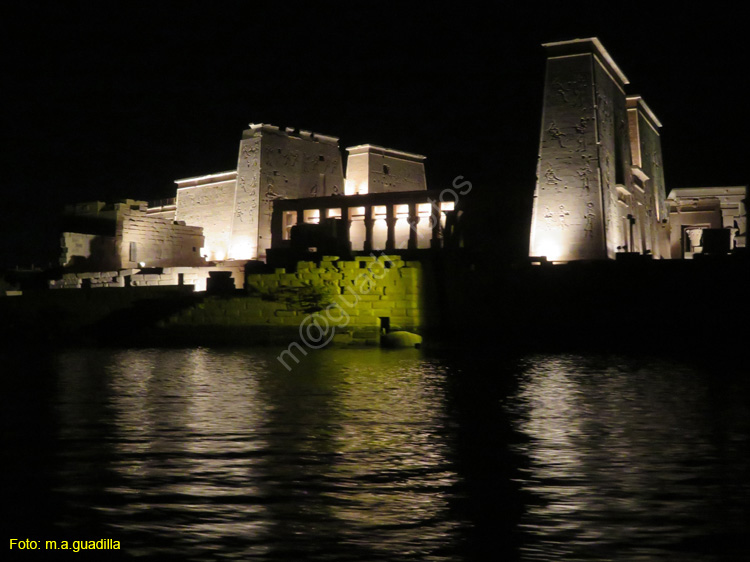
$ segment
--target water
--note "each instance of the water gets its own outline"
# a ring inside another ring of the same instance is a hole
[[[323,350],[312,352],[289,373],[270,351],[193,349],[86,350],[49,354],[5,353],[4,434],[4,495],[12,517],[7,538],[74,540],[112,538],[121,542],[120,555],[145,559],[381,561],[527,560],[718,561],[750,560],[745,535],[750,526],[750,421],[747,408],[750,385],[742,368],[615,356],[542,355],[502,358],[499,353],[439,354],[409,350]]]

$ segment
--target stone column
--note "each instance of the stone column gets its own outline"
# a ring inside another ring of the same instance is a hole
[[[386,209],[387,238],[386,243],[386,251],[389,252],[393,251],[395,248],[395,226],[396,224],[395,207],[393,204],[387,204]]]
[[[351,252],[351,245],[350,232],[351,222],[349,216],[349,207],[342,205],[341,210],[341,219],[343,223],[343,227],[340,231],[345,232],[345,238],[342,242],[348,252]]]
[[[417,249],[418,245],[417,240],[417,227],[419,220],[417,212],[416,203],[412,202],[409,205],[409,215],[408,220],[410,228],[408,246],[408,250],[413,250]]]
[[[439,202],[434,202],[431,206],[431,213],[432,227],[431,248],[435,249],[439,249],[441,247],[440,230],[440,224],[442,216],[442,212],[439,206]]]
[[[372,206],[366,204],[365,209],[365,216],[364,221],[365,227],[365,231],[364,252],[372,252],[372,248],[373,228],[374,220],[372,216]]]

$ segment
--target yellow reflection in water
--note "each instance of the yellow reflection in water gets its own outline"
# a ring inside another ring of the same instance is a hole
[[[108,499],[90,507],[123,533],[140,533],[150,539],[132,554],[154,556],[153,540],[215,552],[231,547],[232,556],[247,559],[294,545],[309,550],[322,538],[391,559],[409,551],[423,559],[435,559],[433,553],[451,542],[459,524],[450,514],[450,492],[455,480],[445,435],[445,372],[421,358],[418,350],[319,350],[289,374],[269,352],[198,350],[131,350],[69,354],[62,369],[67,402],[63,423],[85,454],[98,456],[89,465],[72,459],[66,485],[87,479],[105,486],[86,495]],[[96,426],[104,437],[100,452],[83,429]],[[106,411],[88,412],[87,407],[102,402]]]
[[[426,362],[415,362],[413,356],[419,352],[379,351],[370,354],[366,360],[352,361],[348,367],[344,353],[338,359],[342,364],[342,374],[337,401],[337,432],[332,436],[337,455],[333,470],[339,481],[348,483],[347,487],[331,492],[333,515],[345,523],[350,534],[366,536],[371,529],[392,528],[389,545],[371,541],[371,547],[392,550],[399,539],[398,528],[409,529],[402,540],[413,539],[413,526],[424,525],[425,531],[436,536],[450,532],[449,517],[442,517],[443,523],[435,526],[431,521],[439,521],[448,507],[445,495],[439,492],[448,489],[457,477],[446,461],[446,446],[442,434],[444,430],[444,390],[441,386],[443,378],[438,368]]]

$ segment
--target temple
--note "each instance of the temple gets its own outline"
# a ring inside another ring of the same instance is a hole
[[[336,137],[264,124],[251,124],[240,139],[236,169],[177,180],[176,197],[150,203],[128,199],[116,203],[90,202],[65,207],[60,263],[70,274],[50,284],[56,288],[81,287],[85,272],[107,272],[94,286],[126,286],[133,282],[142,284],[175,283],[178,278],[204,289],[208,275],[207,268],[230,270],[238,286],[244,284],[239,270],[250,261],[268,261],[272,249],[278,253],[295,250],[298,257],[309,258],[325,254],[349,255],[353,252],[421,250],[439,246],[443,228],[455,202],[437,202],[439,194],[427,191],[424,164],[425,156],[368,144],[347,148],[347,176],[343,170],[343,160]],[[168,275],[149,279],[139,277],[138,269],[168,269]]]
[[[85,286],[86,272],[104,272],[94,286],[114,286],[184,283],[203,289],[212,269],[231,273],[239,287],[244,283],[243,267],[250,262],[294,263],[294,259],[315,260],[327,255],[350,256],[380,251],[418,257],[419,252],[442,249],[459,215],[454,200],[443,201],[441,193],[427,188],[423,155],[367,144],[349,147],[344,160],[337,137],[265,124],[250,124],[240,138],[236,169],[176,180],[176,197],[155,202],[124,200],[116,203],[90,202],[66,207],[59,262],[68,273],[50,285],[59,288]],[[727,254],[746,245],[746,186],[674,189],[667,196],[660,138],[661,122],[641,96],[627,94],[628,79],[596,37],[544,44],[547,54],[537,175],[532,212],[529,254],[534,262],[563,262],[643,256],[649,259],[691,259],[701,254]],[[167,271],[141,273],[156,267]]]
[[[596,37],[545,44],[547,58],[538,164],[530,237],[530,255],[555,262],[614,259],[620,255],[643,255],[658,259],[690,258],[703,249],[701,239],[706,237],[714,253],[727,253],[735,247],[745,247],[746,215],[744,203],[746,187],[673,190],[667,201],[660,137],[661,123],[642,97],[625,93],[629,81]],[[703,213],[697,213],[698,200]]]
[[[670,243],[671,257],[675,259],[692,259],[696,254],[725,252],[727,247],[731,249],[747,247],[747,219],[746,206],[748,186],[728,186],[726,187],[679,188],[671,190],[667,199],[670,215]]]

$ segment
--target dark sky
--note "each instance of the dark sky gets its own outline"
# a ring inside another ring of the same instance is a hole
[[[87,200],[152,199],[174,196],[174,179],[235,168],[240,134],[250,121],[297,127],[340,137],[341,148],[367,142],[424,154],[430,188],[444,188],[459,174],[473,182],[475,199],[499,210],[500,243],[524,244],[534,182],[544,68],[543,42],[597,35],[630,80],[629,93],[642,95],[661,121],[667,187],[744,184],[748,181],[747,36],[744,17],[713,2],[709,10],[673,4],[673,12],[638,3],[528,2],[481,4],[457,3],[449,8],[432,3],[324,2],[285,3],[229,2],[108,2],[21,2],[0,8],[3,113],[2,190],[0,266],[47,263],[55,258],[57,219],[64,203]]]

